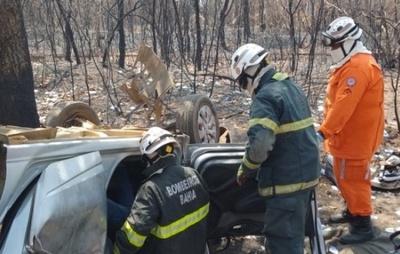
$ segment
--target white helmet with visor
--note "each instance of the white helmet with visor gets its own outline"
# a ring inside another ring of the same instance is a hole
[[[268,52],[262,47],[256,44],[251,43],[240,46],[233,54],[231,60],[231,72],[234,79],[237,79],[248,67],[253,66],[261,62],[268,54]]]
[[[253,80],[257,76],[258,72],[257,72],[252,76],[247,73],[246,74],[246,70],[251,67],[260,64],[266,57],[269,53],[262,47],[256,44],[252,43],[247,44],[243,45],[236,50],[233,54],[231,59],[231,63],[230,67],[233,78],[238,81],[240,89],[248,90],[251,95],[255,87],[252,86],[254,85],[248,86],[248,78]]]
[[[150,155],[155,152],[160,148],[168,144],[172,144],[171,151],[172,152],[173,147],[179,147],[179,143],[171,133],[159,127],[151,127],[148,131],[143,134],[143,136],[140,141],[140,150],[143,156],[144,155]]]
[[[362,30],[359,26],[352,18],[348,17],[339,17],[329,24],[328,28],[322,33],[323,37],[323,42],[324,46],[329,46],[331,47],[335,45],[343,42],[347,40],[359,40],[362,35]]]

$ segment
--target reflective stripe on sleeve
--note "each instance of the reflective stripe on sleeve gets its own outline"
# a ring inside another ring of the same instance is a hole
[[[249,127],[252,127],[256,125],[261,125],[266,128],[270,129],[275,133],[278,131],[279,127],[274,121],[268,118],[254,118],[249,120]]]
[[[283,194],[287,194],[307,189],[314,186],[318,184],[319,180],[320,179],[315,179],[315,180],[307,182],[298,183],[294,184],[282,185],[278,185],[273,187],[259,188],[259,192],[261,196],[273,196],[271,195],[276,194],[278,195]],[[274,189],[275,189],[275,193],[274,194]]]
[[[113,248],[113,254],[120,254],[119,247],[118,249],[117,245],[114,245]]]
[[[298,121],[284,124],[280,126],[279,126],[272,120],[268,118],[255,118],[250,120],[249,123],[249,127],[251,127],[258,124],[263,126],[263,127],[271,129],[275,134],[279,134],[300,130],[306,128],[312,125],[313,125],[313,118],[311,117]]]
[[[128,221],[125,221],[124,225],[122,226],[121,230],[125,232],[129,242],[134,246],[138,248],[141,248],[143,245],[147,237],[142,235],[141,235],[132,229],[132,228]]]
[[[183,231],[204,219],[207,215],[209,211],[209,203],[208,203],[199,209],[189,214],[188,214],[174,222],[170,224],[165,226],[161,226],[159,225],[150,232],[155,236],[161,239],[166,239],[171,237]]]
[[[252,170],[257,169],[259,168],[261,164],[259,162],[258,164],[250,162],[244,154],[243,161],[243,163],[247,168]]]

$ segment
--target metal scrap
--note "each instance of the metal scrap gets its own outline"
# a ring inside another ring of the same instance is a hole
[[[135,103],[139,105],[145,104],[154,109],[155,117],[158,125],[160,122],[162,111],[161,99],[173,85],[173,82],[165,66],[149,45],[141,44],[138,54],[134,63],[134,69],[140,63],[141,65],[138,72],[131,76],[132,81],[129,88],[125,83],[120,88],[121,90],[128,94],[131,100]]]

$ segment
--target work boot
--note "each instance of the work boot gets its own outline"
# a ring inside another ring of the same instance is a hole
[[[331,215],[328,219],[328,223],[347,223],[351,221],[351,220],[354,216],[346,209],[340,213]]]
[[[339,241],[343,244],[350,244],[366,242],[371,240],[375,238],[375,235],[372,227],[371,220],[370,216],[353,216],[353,219],[349,222],[350,226],[349,233],[346,234],[340,237],[339,236]]]

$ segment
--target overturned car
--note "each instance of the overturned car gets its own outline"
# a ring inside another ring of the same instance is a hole
[[[0,221],[1,225],[0,240],[0,253],[105,253],[107,240],[113,232],[107,232],[107,199],[114,198],[113,186],[117,185],[118,173],[127,170],[132,189],[137,190],[144,177],[140,174],[144,168],[141,161],[139,141],[145,129],[88,129],[81,127],[61,128],[63,127],[30,129],[13,127],[1,127],[0,156]],[[208,235],[210,240],[215,239],[228,238],[232,236],[261,235],[263,225],[264,207],[262,198],[257,194],[257,184],[254,180],[241,187],[236,184],[236,171],[241,162],[244,151],[244,144],[218,143],[210,144],[190,143],[188,135],[176,133],[177,137],[181,144],[181,149],[176,151],[181,164],[193,167],[199,171],[209,185],[211,204],[208,220]],[[311,240],[313,253],[324,253],[321,236],[318,232],[318,224],[314,200],[308,235]]]

